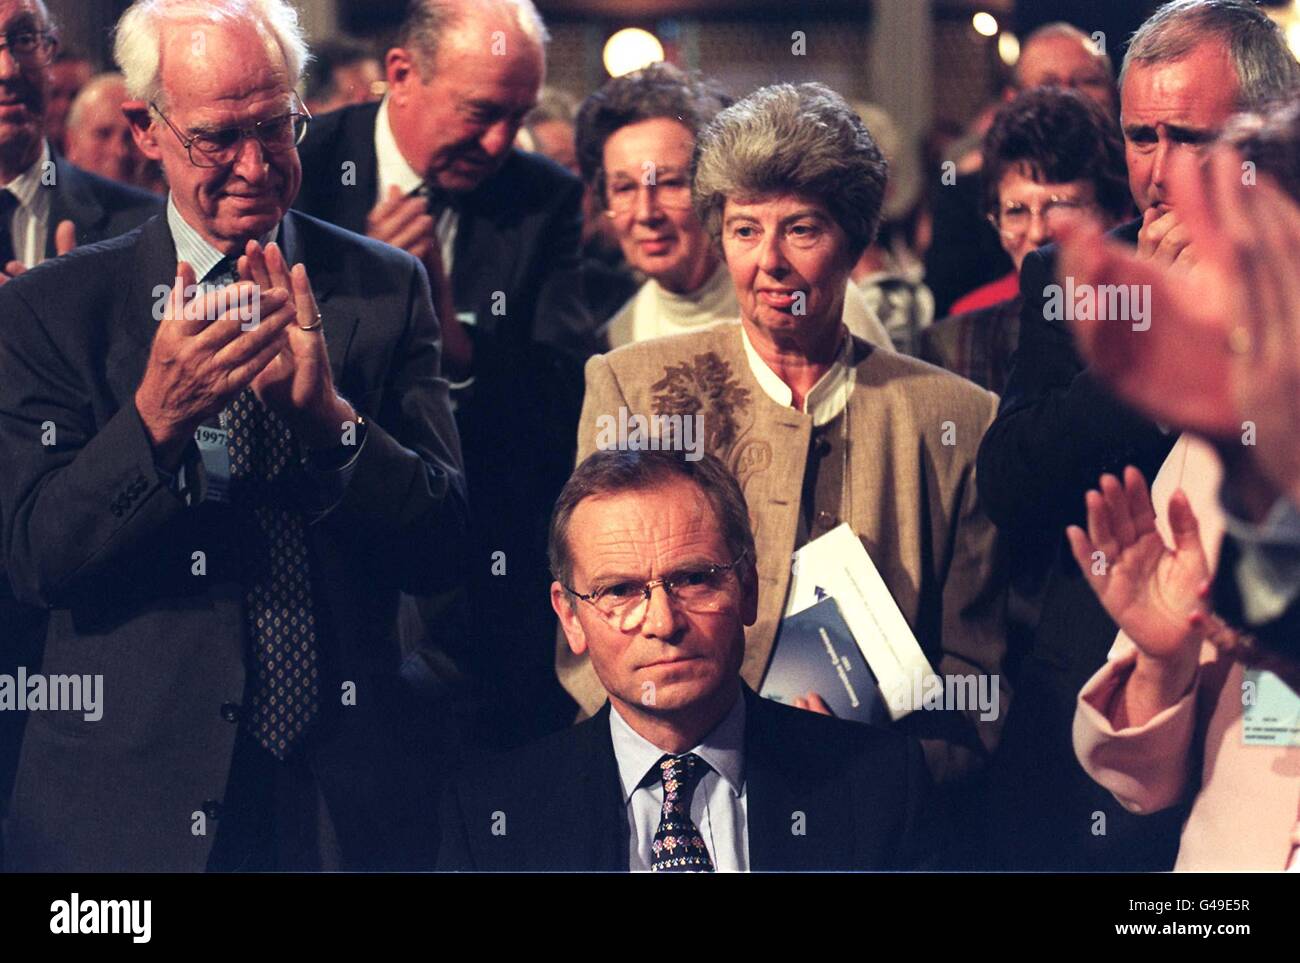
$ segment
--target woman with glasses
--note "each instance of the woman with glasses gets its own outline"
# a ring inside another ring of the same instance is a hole
[[[1113,118],[1091,100],[1069,89],[1049,87],[1028,90],[1000,110],[984,139],[983,150],[987,215],[1016,270],[1007,278],[986,287],[994,303],[963,310],[923,331],[921,356],[997,393],[1003,392],[1018,338],[1022,299],[1018,292],[1018,273],[1027,252],[1052,242],[1061,226],[1088,217],[1109,229],[1132,213],[1122,138]],[[980,290],[962,301],[973,304],[983,300]]]
[[[972,476],[978,443],[995,410],[995,396],[932,366],[869,344],[846,327],[843,305],[851,271],[877,232],[886,181],[886,162],[860,118],[838,95],[820,84],[767,86],[723,111],[699,134],[693,188],[694,214],[730,278],[739,319],[623,347],[588,361],[578,460],[603,447],[690,447],[693,441],[726,463],[744,491],[755,534],[758,618],[747,630],[742,677],[760,690],[786,606],[793,551],[843,524],[859,537],[927,657],[940,673],[997,677],[1003,649],[1003,625],[994,529],[977,506]],[[951,712],[915,712],[904,725],[923,739],[934,774],[944,779],[971,768],[996,741],[997,721]],[[605,695],[588,661],[560,647],[558,675],[584,709],[595,712]],[[680,434],[664,431],[654,438],[615,437],[609,426],[632,423],[640,415],[650,425],[681,425]]]
[[[619,242],[628,265],[647,279],[631,300],[609,320],[603,338],[610,348],[665,335],[689,331],[717,321],[734,320],[740,313],[728,274],[693,210],[691,196],[691,165],[697,134],[731,99],[712,82],[686,74],[668,63],[658,63],[610,81],[583,102],[577,121],[577,147],[582,173]],[[845,293],[845,321],[853,331],[879,346],[890,345],[886,332],[856,288]]]

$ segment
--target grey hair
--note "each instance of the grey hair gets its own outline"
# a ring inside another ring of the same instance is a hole
[[[697,214],[715,243],[720,242],[723,210],[726,200],[795,193],[813,196],[822,201],[848,237],[855,261],[874,240],[879,223],[887,181],[888,165],[867,127],[844,99],[823,84],[806,83],[798,85],[780,84],[762,88],[719,113],[698,137],[693,168],[693,196]]]
[[[1053,37],[1065,37],[1082,42],[1092,51],[1100,63],[1104,65],[1108,78],[1113,78],[1113,64],[1109,54],[1097,46],[1089,35],[1074,25],[1064,21],[1056,21],[1044,25],[1034,30],[1021,44],[1022,52],[1026,50],[1036,41]],[[1012,74],[1014,85],[1018,89],[1023,87],[1018,63]]]
[[[449,34],[465,25],[472,13],[479,16],[490,13],[505,13],[510,14],[521,33],[543,51],[550,40],[550,35],[540,14],[531,0],[473,0],[472,4],[465,0],[412,0],[398,32],[396,45],[414,51],[419,57],[423,68],[435,64],[438,51]]]
[[[698,461],[687,460],[682,453],[663,450],[599,450],[585,458],[568,479],[554,506],[549,532],[548,555],[552,576],[567,588],[572,588],[573,560],[568,538],[568,528],[573,512],[581,502],[589,498],[652,490],[680,478],[693,482],[707,498],[714,510],[727,548],[733,559],[745,554],[749,562],[736,571],[751,571],[756,562],[754,539],[744,496],[734,477],[716,456],[705,452]]]
[[[1121,89],[1131,65],[1173,62],[1183,59],[1199,44],[1208,40],[1217,40],[1225,46],[1235,70],[1240,88],[1238,109],[1253,110],[1296,93],[1300,86],[1300,65],[1290,50],[1279,26],[1249,0],[1173,0],[1153,14],[1131,37],[1120,75]]]
[[[291,87],[297,88],[310,55],[296,9],[285,0],[136,0],[118,21],[114,37],[114,59],[124,75],[129,98],[162,103],[162,89],[160,71],[162,30],[166,23],[204,22],[215,26],[248,22],[257,27],[270,49],[278,49],[284,58]]]

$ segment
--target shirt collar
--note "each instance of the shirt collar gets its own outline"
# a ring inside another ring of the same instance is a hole
[[[395,185],[406,195],[412,194],[424,184],[424,177],[414,170],[399,149],[392,128],[389,113],[389,98],[385,96],[378,111],[374,139],[378,168],[379,198],[386,197],[389,187]]]
[[[814,426],[819,427],[835,419],[845,409],[856,382],[856,374],[851,363],[852,351],[852,338],[847,329],[843,329],[840,347],[830,367],[806,395],[802,412],[812,415]],[[760,386],[769,397],[783,407],[793,407],[793,391],[764,361],[755,348],[742,321],[740,326],[746,356],[750,369]]]
[[[167,219],[176,249],[177,260],[189,263],[194,270],[196,279],[203,281],[214,268],[227,256],[212,245],[193,227],[182,216],[175,204],[173,195],[169,192],[167,207]],[[276,240],[279,235],[279,223],[259,240],[264,246]],[[289,252],[285,252],[287,261],[291,262]]]
[[[48,141],[43,141],[41,154],[31,166],[4,186],[18,200],[20,207],[31,208],[33,204],[42,194],[42,174],[52,157]]]
[[[744,785],[744,737],[746,712],[744,694],[741,690],[732,708],[719,724],[696,746],[689,751],[700,757],[723,779],[734,796],[739,797]],[[625,805],[650,771],[666,753],[634,731],[621,715],[618,709],[611,704],[610,719],[611,734],[623,792]]]

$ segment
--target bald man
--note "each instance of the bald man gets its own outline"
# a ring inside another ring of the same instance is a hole
[[[143,186],[146,159],[135,146],[128,121],[120,106],[127,98],[124,80],[118,73],[105,73],[94,77],[78,94],[70,107],[65,135],[65,153],[69,161],[83,169],[121,183]]]

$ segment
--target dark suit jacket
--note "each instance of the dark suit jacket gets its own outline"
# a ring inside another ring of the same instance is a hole
[[[1012,630],[1024,634],[1026,651],[1013,653],[1011,661],[1022,663],[1013,684],[1021,694],[1007,716],[1003,740],[981,799],[987,816],[985,866],[995,869],[1040,870],[1157,870],[1171,868],[1177,842],[1177,814],[1156,822],[1131,816],[1087,778],[1074,759],[1070,730],[1077,692],[1103,662],[1117,630],[1071,558],[1064,537],[1065,526],[1085,521],[1084,495],[1106,471],[1118,474],[1131,463],[1153,479],[1176,438],[1115,398],[1086,368],[1076,350],[1068,322],[1046,320],[1044,288],[1057,282],[1055,245],[1030,253],[1022,263],[1019,342],[997,416],[980,446],[976,476],[980,502],[1006,538],[1012,569],[1012,607],[1023,623]],[[1099,838],[1078,830],[1094,811],[1106,812],[1109,833]],[[1131,221],[1111,231],[1112,237],[1134,245],[1141,221]],[[1018,803],[1027,796],[1040,802],[1026,812]]]
[[[85,246],[132,230],[163,208],[161,197],[82,171],[55,152],[50,217],[50,227],[46,241],[46,257],[55,258],[55,229],[63,220],[71,220],[75,226],[78,246]],[[33,672],[38,668],[45,627],[45,610],[19,604],[14,598],[0,552],[0,629],[6,637],[5,645],[0,647],[0,672],[12,675],[19,665]],[[25,713],[6,713],[0,714],[0,814],[2,818],[9,797],[25,720]]]
[[[47,257],[55,257],[55,229],[62,220],[71,220],[76,228],[77,245],[81,247],[126,233],[164,209],[165,198],[133,187],[112,181],[76,167],[58,154],[54,154],[55,182],[51,206],[49,235],[46,246]]]
[[[236,532],[250,522],[245,509],[211,504],[189,508],[161,480],[133,398],[150,353],[157,293],[171,285],[177,257],[165,218],[158,217],[131,233],[47,262],[0,289],[0,447],[7,461],[0,483],[6,558],[18,598],[49,609],[44,672],[103,675],[102,720],[89,722],[78,712],[33,712],[26,733],[6,832],[12,868],[54,870],[202,870],[217,827],[193,834],[195,812],[219,816],[247,679],[241,567]],[[353,867],[401,865],[430,856],[426,760],[415,766],[400,715],[403,705],[394,626],[399,590],[430,591],[445,583],[459,559],[465,510],[458,441],[439,367],[440,342],[424,269],[411,256],[292,212],[281,223],[281,243],[312,273],[336,386],[371,423],[342,504],[308,530],[324,700],[306,750],[334,820],[344,858]],[[355,682],[356,705],[344,707],[337,696],[345,682]],[[41,445],[43,423],[57,430],[56,445]],[[194,552],[205,552],[206,574],[194,575]]]
[[[745,774],[750,867],[753,871],[914,869],[933,867],[943,840],[932,804],[930,780],[918,742],[894,732],[832,719],[762,699],[746,686]],[[609,725],[609,702],[593,718],[461,776],[444,797],[439,869],[461,871],[628,871],[630,832]],[[796,813],[803,813],[806,836],[792,833]],[[506,833],[493,835],[496,813],[504,814]]]
[[[1083,492],[1096,486],[1102,472],[1120,472],[1126,464],[1134,464],[1152,479],[1173,444],[1174,436],[1162,433],[1152,422],[1115,398],[1086,369],[1076,350],[1067,322],[1046,320],[1044,288],[1055,283],[1056,251],[1053,245],[1027,255],[1020,271],[1022,306],[1019,340],[999,412],[981,444],[977,476],[981,502],[994,522],[1003,528],[1044,532],[1054,542],[1065,526],[1084,519]],[[1135,245],[1140,219],[1116,228],[1110,236]]]
[[[459,218],[451,280],[456,311],[474,313],[478,321],[470,330],[477,346],[481,339],[505,338],[516,348],[530,340],[565,345],[588,336],[592,326],[583,303],[579,266],[582,186],[576,177],[545,157],[514,149],[501,169],[476,189],[454,199]],[[378,163],[373,142],[379,104],[354,105],[313,119],[300,151],[305,177],[295,208],[364,235],[367,216],[378,198]],[[350,163],[355,177],[344,178],[344,165]]]
[[[478,188],[455,199],[459,220],[451,282],[457,312],[473,312],[478,322],[467,328],[475,346],[474,385],[456,395],[456,412],[475,517],[470,550],[475,563],[467,568],[468,611],[449,611],[441,600],[419,602],[425,613],[405,640],[408,648],[448,654],[483,687],[484,716],[470,727],[495,748],[519,745],[572,719],[574,708],[554,678],[550,648],[540,642],[553,637],[554,616],[549,606],[546,534],[550,511],[573,466],[575,433],[583,392],[582,362],[594,347],[594,326],[587,314],[579,259],[581,183],[568,172],[543,157],[514,150],[501,169]],[[378,190],[378,164],[373,142],[378,104],[348,107],[314,119],[300,151],[306,177],[295,206],[308,213],[362,234]],[[528,701],[515,697],[522,688],[534,694]],[[504,305],[505,315],[495,314],[493,305]]]
[[[1241,545],[1230,533],[1225,533],[1220,551],[1216,577],[1213,586],[1213,602],[1215,612],[1231,625],[1241,626],[1256,636],[1261,645],[1271,651],[1289,656],[1292,660],[1300,662],[1300,600],[1295,601],[1278,617],[1268,623],[1251,623],[1246,619],[1243,600],[1237,583],[1236,572],[1241,560]]]

